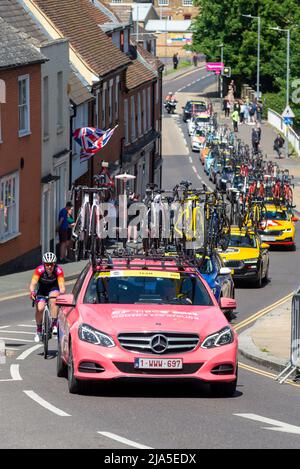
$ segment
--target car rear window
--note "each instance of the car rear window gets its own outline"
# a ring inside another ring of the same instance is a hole
[[[199,277],[195,274],[180,273],[172,272],[122,270],[124,271],[113,271],[97,272],[92,276],[86,291],[83,303],[94,304],[159,304],[182,305],[205,306],[213,306],[213,302],[206,288]]]

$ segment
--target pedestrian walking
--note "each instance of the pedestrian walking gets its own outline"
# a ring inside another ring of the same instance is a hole
[[[71,259],[72,243],[73,245],[72,236],[72,230],[75,224],[75,222],[73,214],[73,206],[69,206],[67,210],[67,219],[68,223],[67,238],[67,260]]]
[[[198,57],[196,53],[193,55],[193,63],[196,68],[198,65]]]
[[[72,202],[67,202],[66,206],[60,210],[59,214],[58,221],[57,231],[59,235],[59,247],[60,259],[60,263],[67,263],[68,261],[67,257],[68,237],[68,231],[69,227],[68,218],[69,209],[73,206]]]
[[[234,110],[231,115],[231,117],[233,125],[234,132],[238,132],[238,128],[239,114],[238,110]]]
[[[173,67],[176,71],[179,62],[178,53],[175,53],[173,56]]]
[[[256,123],[256,118],[257,106],[255,102],[252,102],[249,109],[250,119],[251,117],[251,123]]]
[[[273,149],[275,150],[278,156],[278,159],[282,158],[281,157],[281,149],[282,149],[285,142],[285,139],[279,134],[277,134],[276,139],[275,137]]]

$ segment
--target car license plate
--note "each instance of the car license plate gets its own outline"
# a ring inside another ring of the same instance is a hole
[[[168,359],[148,358],[135,358],[134,363],[134,368],[139,369],[182,369],[183,366],[182,359]]]
[[[262,241],[276,241],[276,237],[274,237],[266,235],[262,235],[261,237]]]

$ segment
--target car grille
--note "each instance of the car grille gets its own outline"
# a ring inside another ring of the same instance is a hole
[[[244,266],[244,262],[242,261],[234,260],[230,260],[225,262],[227,268],[228,267],[234,268],[236,269],[240,269],[238,268],[242,269]]]
[[[139,333],[123,333],[119,334],[118,339],[122,348],[131,352],[160,355],[185,353],[193,351],[198,345],[200,340],[198,334],[171,333],[165,332],[151,332],[143,333],[137,332]],[[154,351],[151,347],[152,340],[156,335],[163,336],[166,340],[166,349],[163,351]]]
[[[273,231],[261,231],[260,234],[266,236],[282,236],[283,232],[284,231],[275,230],[271,230]]]
[[[192,374],[197,372],[201,367],[204,363],[197,363],[183,364],[183,369],[138,369],[134,368],[134,363],[117,362],[113,362],[118,369],[120,371],[124,373],[137,374],[142,375],[140,374],[163,375],[175,375]]]

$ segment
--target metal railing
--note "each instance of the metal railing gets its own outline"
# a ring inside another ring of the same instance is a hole
[[[288,364],[285,368],[276,378],[280,384],[284,383],[292,374],[300,368],[300,287],[294,295],[292,300],[291,323],[291,337],[290,356],[290,360]]]
[[[289,143],[292,145],[298,155],[300,156],[300,138],[297,134],[290,126],[286,126],[283,121],[282,117],[276,112],[271,109],[268,109],[268,122],[274,127],[281,132],[286,136],[287,135]]]

